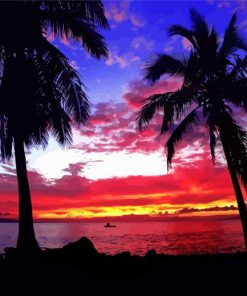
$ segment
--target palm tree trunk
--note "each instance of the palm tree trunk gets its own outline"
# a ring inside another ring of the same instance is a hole
[[[40,250],[39,246],[35,237],[35,234],[33,224],[32,208],[30,191],[28,179],[27,175],[26,160],[23,140],[17,135],[15,135],[14,138],[15,158],[18,184],[19,196],[19,230],[17,244],[17,250],[23,253],[31,254],[35,253]]]
[[[222,143],[225,155],[227,162],[228,167],[231,178],[235,193],[239,211],[240,219],[241,220],[244,237],[246,251],[247,249],[247,211],[245,202],[237,176],[234,169],[232,161],[230,156],[229,151],[224,143],[223,139],[222,142]]]

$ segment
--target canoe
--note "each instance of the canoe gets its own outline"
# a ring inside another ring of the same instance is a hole
[[[106,228],[116,227],[116,225],[104,225],[105,229]]]

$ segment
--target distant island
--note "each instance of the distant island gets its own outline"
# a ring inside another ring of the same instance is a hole
[[[18,223],[18,220],[16,219],[4,218],[0,218],[0,223]]]
[[[64,218],[56,218],[38,219],[34,219],[34,223],[79,223],[83,222],[90,223],[101,223],[106,224],[104,223],[125,222],[168,222],[191,221],[208,221],[213,220],[211,221],[222,220],[232,220],[239,219],[238,214],[223,215],[193,216],[182,216],[171,214],[166,214],[154,216],[146,215],[140,215],[130,214],[132,215],[114,216],[105,217],[83,218],[70,218],[72,219]],[[0,218],[0,223],[18,223],[18,219],[6,218]]]

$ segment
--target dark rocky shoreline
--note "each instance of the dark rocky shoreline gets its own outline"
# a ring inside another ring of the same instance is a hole
[[[132,255],[128,252],[124,252],[113,255],[98,253],[91,241],[83,237],[79,240],[66,245],[62,248],[42,250],[39,255],[29,259],[19,255],[14,248],[6,248],[6,254],[0,258],[0,276],[1,280],[0,291],[4,291],[3,295],[17,295],[15,290],[18,286],[18,294],[39,295],[109,295],[188,295],[192,294],[201,295],[224,295],[231,291],[236,295],[247,295],[247,253],[223,254],[213,255],[209,254],[197,255],[172,256],[163,254],[158,254],[153,250],[147,252],[145,256]]]

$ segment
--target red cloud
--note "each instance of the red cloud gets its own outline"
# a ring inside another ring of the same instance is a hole
[[[146,84],[144,81],[135,81],[131,82],[130,87],[130,89],[123,97],[130,106],[134,108],[138,109],[144,104],[145,100],[146,99],[150,96],[154,94],[164,93],[177,90],[181,85],[181,81],[179,80],[170,79],[168,80],[162,80],[155,84],[151,86]]]
[[[197,167],[184,167],[176,168],[174,172],[167,175],[159,176],[131,176],[123,178],[115,178],[91,181],[77,175],[83,164],[79,163],[71,166],[69,170],[70,174],[65,176],[58,180],[49,183],[36,172],[30,172],[29,177],[33,198],[33,202],[35,217],[41,211],[68,212],[73,208],[83,209],[90,208],[92,213],[102,212],[105,208],[132,207],[152,207],[156,212],[167,210],[167,206],[178,210],[186,207],[187,203],[196,206],[202,204],[209,204],[213,202],[218,202],[220,206],[224,206],[225,201],[233,203],[235,199],[228,171],[223,167],[215,167],[207,160],[197,162]],[[2,212],[9,213],[11,217],[17,217],[17,190],[16,181],[14,182],[14,176],[5,175],[5,187],[7,184],[8,190],[1,194],[1,200],[0,204]]]
[[[176,214],[180,215],[181,214],[195,213],[200,212],[209,212],[226,211],[233,211],[238,210],[238,208],[232,205],[231,206],[217,207],[219,206],[206,208],[205,209],[189,208],[184,208],[176,212]]]
[[[131,152],[150,152],[158,149],[163,145],[160,143],[159,133],[159,127],[156,123],[160,121],[160,115],[155,119],[145,131],[141,132],[137,130],[135,120],[137,115],[135,110],[131,109],[132,108],[125,103],[120,103],[114,104],[111,102],[106,103],[100,103],[94,106],[95,111],[89,124],[81,133],[82,136],[89,136],[92,140],[92,145],[84,144],[80,144],[80,146],[74,146],[73,148],[82,149],[88,152],[108,152],[121,151],[125,150]]]
[[[189,133],[177,148],[173,163],[175,168],[168,175],[158,176],[133,176],[92,181],[80,176],[80,171],[83,170],[84,163],[71,164],[65,171],[66,175],[58,180],[47,180],[37,172],[29,171],[29,178],[32,192],[35,215],[42,211],[54,211],[54,213],[69,213],[71,208],[89,208],[92,213],[104,212],[103,208],[134,207],[144,208],[151,207],[157,212],[166,210],[167,204],[177,210],[187,208],[187,204],[194,205],[206,204],[229,201],[234,202],[235,198],[228,172],[225,167],[213,167],[211,162],[206,131],[203,126],[199,126],[193,133]],[[141,82],[134,81],[130,86],[130,91],[124,95],[125,103],[117,103],[110,102],[94,105],[94,114],[89,125],[82,131],[81,135],[90,137],[92,143],[76,145],[72,149],[81,149],[87,152],[101,152],[124,151],[130,154],[135,152],[144,153],[154,152],[163,147],[169,134],[163,137],[159,136],[161,116],[159,114],[144,132],[137,131],[135,125],[136,107],[140,105],[142,99],[147,97],[154,93],[176,89],[179,85],[179,81],[161,82],[154,86],[148,86]],[[1,188],[0,205],[1,213],[9,213],[11,217],[16,217],[18,212],[17,184],[14,170],[6,167],[8,174],[0,174],[0,184]],[[171,132],[176,126],[171,127]]]
[[[162,114],[157,114],[145,131],[141,132],[137,130],[136,122],[137,112],[136,108],[139,108],[145,98],[155,93],[163,93],[169,91],[176,90],[180,85],[180,81],[171,79],[166,81],[162,81],[152,86],[148,86],[142,81],[134,81],[130,84],[128,92],[123,95],[124,103],[117,103],[111,102],[99,103],[94,106],[94,110],[92,118],[87,127],[82,131],[82,135],[90,137],[92,141],[90,145],[86,144],[80,144],[80,146],[75,147],[86,151],[87,152],[107,152],[124,151],[131,152],[148,153],[156,151],[163,147],[170,133],[167,133],[164,137],[160,137],[160,128],[162,120]],[[205,130],[200,126],[198,127],[195,133],[190,133],[181,144],[181,147],[185,147],[195,139],[202,142],[202,147],[208,140],[205,136]],[[171,131],[175,128],[175,124],[174,127],[171,127]]]
[[[91,115],[90,122],[90,123],[95,125],[109,123],[112,121],[111,117],[107,116],[104,114],[96,114],[92,116]]]

